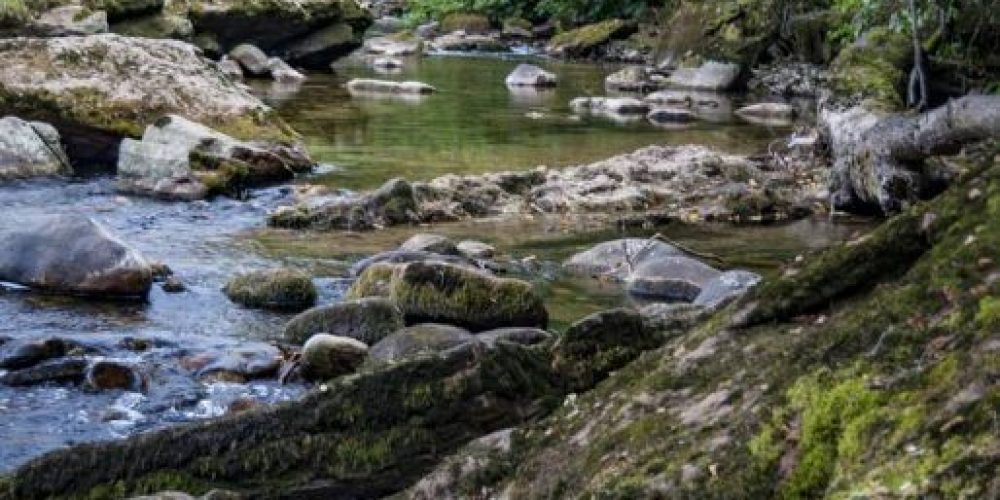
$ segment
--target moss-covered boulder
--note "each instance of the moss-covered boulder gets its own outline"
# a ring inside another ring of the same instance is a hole
[[[425,323],[402,329],[383,339],[373,346],[369,352],[369,357],[373,363],[398,363],[430,354],[438,353],[469,344],[476,343],[476,338],[466,330],[455,326]]]
[[[612,40],[626,37],[635,31],[635,26],[619,19],[613,19],[581,27],[561,33],[552,38],[545,50],[551,55],[559,57],[586,57],[598,54],[600,48]]]
[[[907,35],[893,32],[888,28],[877,28],[866,33],[855,42],[841,51],[831,65],[832,82],[834,90],[841,96],[864,99],[868,108],[880,111],[894,111],[902,108],[904,104],[903,93],[907,77],[907,66],[912,63],[912,43]]]
[[[530,283],[516,279],[498,278],[477,270],[438,262],[416,262],[393,268],[387,287],[373,286],[373,282],[384,281],[390,269],[384,266],[373,266],[357,280],[363,285],[356,285],[353,290],[354,295],[365,293],[379,293],[387,289],[391,300],[399,306],[409,323],[435,322],[461,326],[476,331],[480,331],[504,327],[546,327],[547,313],[542,300]]]
[[[368,346],[356,339],[325,334],[318,334],[310,337],[303,347],[301,362],[303,376],[308,379],[315,380],[325,380],[352,373],[362,364],[368,352]]]
[[[783,17],[776,14],[787,6],[780,0],[742,0],[737,2],[725,0],[710,0],[706,1],[684,0],[674,9],[668,9],[658,49],[658,57],[669,64],[696,66],[707,60],[714,60],[735,63],[745,68],[752,68],[763,58],[767,50],[781,35]]]
[[[310,171],[314,163],[300,147],[280,142],[268,141],[243,142],[177,115],[169,115],[158,120],[147,128],[141,140],[124,139],[120,145],[117,167],[118,177],[117,186],[120,191],[155,196],[162,198],[192,200],[216,194],[242,197],[246,189],[270,183],[291,180],[296,174]]]
[[[114,35],[45,39],[23,38],[0,40],[0,63],[5,69],[0,75],[0,110],[23,118],[51,122],[63,135],[70,157],[81,163],[116,164],[120,138],[140,136],[145,128],[166,114],[176,114],[204,124],[240,139],[270,139],[293,140],[291,132],[263,103],[220,73],[190,45],[176,41],[130,38]]]
[[[231,300],[247,307],[277,310],[282,311],[300,311],[313,305],[317,297],[317,291],[310,276],[298,270],[283,268],[279,269],[255,271],[237,275],[228,282],[224,290],[226,294]]]
[[[284,331],[284,340],[296,344],[302,344],[315,334],[323,333],[356,339],[369,345],[373,345],[398,330],[404,327],[403,315],[397,306],[387,299],[372,297],[347,301],[325,306],[316,307],[298,315],[287,324]]]
[[[412,185],[403,179],[397,178],[388,181],[375,191],[346,198],[339,196],[326,202],[304,203],[291,207],[282,207],[269,216],[268,224],[275,227],[294,228],[308,228],[322,230],[371,230],[377,227],[396,225],[413,224],[421,221],[416,196]]]

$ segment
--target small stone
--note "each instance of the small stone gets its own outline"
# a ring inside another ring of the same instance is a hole
[[[471,259],[491,259],[496,255],[496,251],[495,247],[479,241],[469,240],[465,240],[457,243],[457,251],[462,255]]]
[[[283,268],[281,269],[257,271],[237,275],[229,281],[224,290],[226,294],[231,300],[247,307],[254,308],[270,309],[282,311],[301,311],[313,305],[317,298],[317,291],[310,276],[298,270]]]
[[[454,242],[448,238],[440,235],[424,233],[420,233],[413,236],[405,242],[399,248],[400,251],[418,251],[427,252],[444,255],[457,255],[459,252]]]
[[[169,276],[163,283],[161,287],[165,293],[180,293],[186,291],[186,287],[182,281],[175,276]]]
[[[116,389],[125,390],[138,390],[141,385],[141,377],[135,372],[133,368],[125,364],[119,362],[107,360],[103,360],[92,363],[88,368],[86,372],[85,379],[87,387],[96,390],[112,390]]]

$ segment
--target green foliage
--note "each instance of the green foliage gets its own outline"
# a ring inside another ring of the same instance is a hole
[[[495,22],[514,17],[539,20],[552,18],[568,23],[587,23],[612,18],[637,18],[652,2],[648,0],[518,0],[511,1],[498,0],[411,0],[408,5],[408,18],[412,24],[432,19],[442,19],[450,14],[462,12],[483,14]]]
[[[23,0],[0,0],[0,27],[12,26],[20,23],[27,19],[30,14],[30,12]]]

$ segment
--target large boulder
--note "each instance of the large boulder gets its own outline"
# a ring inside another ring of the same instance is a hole
[[[231,300],[247,307],[277,310],[282,311],[300,311],[310,307],[317,301],[317,291],[311,277],[303,272],[292,269],[280,268],[280,269],[256,271],[237,275],[228,282],[224,290],[226,294]]]
[[[628,238],[604,242],[596,245],[588,250],[575,254],[563,263],[563,267],[572,273],[592,276],[596,275],[613,278],[620,281],[625,279],[635,267],[649,261],[682,255],[681,251],[669,244],[655,239]]]
[[[453,326],[427,323],[418,325],[403,329],[385,338],[370,348],[369,356],[373,361],[383,363],[398,363],[422,355],[444,351],[477,341],[467,330]]]
[[[507,77],[505,82],[508,87],[552,87],[557,85],[558,79],[555,74],[544,70],[537,66],[529,64],[519,64]]]
[[[10,218],[0,221],[0,281],[7,281],[50,292],[103,297],[145,298],[152,285],[152,268],[139,252],[116,237],[107,229],[90,218],[78,215],[47,215],[43,216]]]
[[[82,37],[0,39],[0,63],[5,69],[0,75],[0,107],[22,118],[50,122],[62,132],[70,158],[83,163],[114,165],[117,160],[119,140],[123,137],[139,137],[146,127],[167,114],[177,114],[243,139],[295,139],[287,127],[258,99],[221,73],[191,45],[179,41],[132,38],[107,34]]]
[[[227,194],[240,197],[245,188],[272,182],[290,180],[297,173],[309,171],[314,163],[296,146],[270,141],[244,142],[179,116],[172,115],[161,118],[147,128],[141,140],[124,139],[121,143],[118,158],[118,188],[126,192],[152,195],[168,199],[199,199],[212,194]]]
[[[712,61],[708,61],[697,67],[676,69],[669,77],[667,82],[671,87],[691,89],[720,91],[732,88],[736,83],[741,71],[741,67],[737,64]]]
[[[0,120],[0,180],[40,176],[64,175],[71,173],[70,163],[63,150],[58,132],[48,124],[37,122],[27,122],[15,117],[6,117]]]
[[[303,347],[302,356],[302,366],[303,374],[307,379],[316,380],[325,380],[354,372],[364,361],[368,351],[368,346],[356,339],[325,334],[318,334],[309,338]]]
[[[392,333],[404,327],[403,315],[397,306],[387,299],[373,297],[342,302],[313,308],[298,315],[287,324],[284,331],[284,340],[296,344],[302,344],[314,335],[324,333],[340,337],[352,338],[369,345],[373,345]]]
[[[210,34],[224,51],[242,43],[252,43],[270,54],[288,58],[292,63],[313,66],[317,68],[329,65],[335,57],[345,54],[360,45],[359,38],[371,23],[371,15],[359,6],[355,0],[279,0],[257,1],[229,0],[213,0],[199,2],[198,8],[191,10],[191,17],[198,32]]]
[[[712,267],[686,256],[679,255],[655,259],[649,259],[636,266],[626,279],[628,293],[638,296],[689,302],[694,301],[709,282],[719,277],[721,273]]]
[[[504,327],[546,327],[548,316],[541,298],[534,290],[531,284],[517,279],[498,278],[477,270],[438,262],[415,262],[393,269],[387,288],[391,299],[400,307],[409,323],[436,322],[458,325],[476,331],[480,331]],[[370,280],[364,275],[384,271],[381,265],[369,269],[358,281]]]

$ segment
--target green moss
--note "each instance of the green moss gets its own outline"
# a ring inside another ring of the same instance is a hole
[[[585,55],[598,46],[606,43],[627,29],[626,23],[618,18],[605,21],[585,26],[558,34],[551,40],[549,46],[551,51],[562,52],[570,56],[576,56]]]
[[[281,310],[302,310],[312,306],[316,302],[317,292],[311,277],[300,271],[291,269],[278,269],[267,271],[257,271],[238,275],[229,281],[224,290],[227,296],[232,300],[248,307]]]
[[[491,27],[491,23],[487,17],[483,15],[474,13],[463,13],[459,12],[446,15],[441,21],[441,27],[444,32],[450,32],[462,30],[468,33],[481,33],[489,31]]]
[[[980,326],[990,328],[1000,326],[1000,298],[993,296],[987,296],[980,299],[978,306],[978,310],[976,314],[976,321]]]
[[[31,12],[23,0],[0,0],[0,28],[17,26],[28,20]]]
[[[899,109],[903,106],[902,92],[907,76],[905,69],[912,56],[910,40],[906,35],[893,32],[886,28],[879,28],[871,31],[853,45],[843,49],[831,65],[833,86],[838,93],[848,96],[859,96],[868,100],[870,108],[888,111]]]
[[[401,267],[400,265],[381,263],[377,263],[370,266],[357,278],[348,291],[346,295],[346,299],[353,300],[370,297],[389,297],[391,293],[391,286],[394,273]]]
[[[521,280],[505,278],[496,278],[471,270],[446,264],[412,263],[400,268],[393,274],[390,297],[403,311],[410,323],[441,322],[458,325],[478,331],[507,326],[546,326],[548,318],[544,303],[531,284]]]

